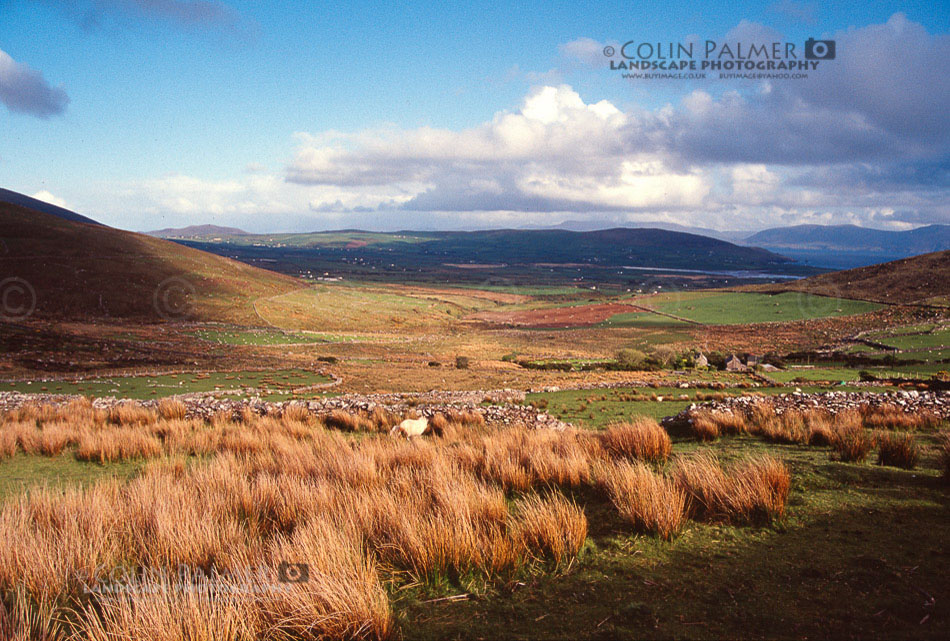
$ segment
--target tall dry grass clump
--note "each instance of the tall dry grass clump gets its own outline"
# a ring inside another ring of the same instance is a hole
[[[703,453],[678,460],[673,471],[674,482],[688,495],[690,513],[703,519],[736,523],[751,523],[762,524],[784,515],[791,482],[790,475],[785,465],[769,456],[747,460],[726,470],[713,456]]]
[[[831,441],[832,450],[832,458],[839,461],[860,463],[865,461],[873,446],[873,439],[861,426],[859,418],[855,420],[854,416],[847,413],[842,413],[837,416],[834,430]]]
[[[718,417],[714,412],[704,411],[695,414],[691,417],[690,424],[690,429],[692,433],[698,440],[709,442],[714,441],[720,437],[721,432]]]
[[[551,558],[557,565],[577,555],[586,539],[588,528],[587,520],[582,509],[559,494],[545,496],[531,495],[516,501],[513,510],[515,517],[514,537],[524,550],[540,552],[539,558]]]
[[[898,467],[905,469],[915,469],[920,457],[920,448],[913,435],[905,433],[895,433],[879,432],[875,438],[878,449],[877,465]]]
[[[159,401],[157,409],[159,416],[165,420],[182,420],[186,418],[187,412],[187,407],[181,400],[167,398]]]
[[[607,430],[602,434],[601,441],[605,450],[614,458],[623,458],[658,463],[663,463],[668,459],[672,449],[672,442],[668,433],[655,420],[643,417],[630,422],[615,423],[608,426]]]
[[[159,456],[162,452],[162,444],[157,438],[135,428],[122,427],[118,428],[106,428],[91,432],[83,436],[76,453],[77,460],[106,463],[138,458],[151,458]]]
[[[942,474],[943,481],[950,483],[950,432],[942,432],[938,437],[938,460]]]
[[[654,472],[644,464],[622,461],[617,463],[605,465],[598,470],[598,476],[606,490],[611,501],[623,518],[639,531],[656,535],[663,539],[669,540],[682,528],[686,521],[686,493],[668,478]]]
[[[158,412],[147,408],[138,403],[128,401],[117,404],[108,410],[108,422],[122,426],[140,426],[152,424],[158,419]]]
[[[871,429],[880,430],[888,430],[911,431],[936,429],[941,424],[941,419],[933,413],[928,411],[909,412],[894,404],[885,404],[877,406],[864,406],[859,410],[864,426]]]

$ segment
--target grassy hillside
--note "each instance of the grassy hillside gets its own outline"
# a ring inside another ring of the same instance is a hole
[[[7,287],[16,286],[4,300],[6,317],[15,317],[35,302],[34,316],[42,318],[135,318],[151,320],[217,320],[261,324],[253,306],[257,299],[288,293],[301,286],[295,279],[159,239],[102,226],[77,222],[7,203],[0,203],[0,272]]]
[[[950,251],[942,251],[860,268],[824,274],[793,282],[752,287],[758,291],[795,291],[814,294],[889,303],[912,304],[929,304],[950,307]]]

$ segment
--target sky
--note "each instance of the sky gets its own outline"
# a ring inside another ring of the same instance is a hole
[[[338,229],[464,229],[553,225],[575,220],[604,226],[656,222],[731,231],[813,223],[904,229],[950,220],[950,2],[811,2],[795,0],[720,3],[556,2],[310,2],[214,0],[0,0],[0,185],[133,231],[211,223],[262,232]],[[814,62],[808,69],[703,70],[702,63],[742,63]],[[611,69],[626,62],[696,64],[697,69]],[[658,57],[670,45],[693,46],[693,56]],[[834,59],[824,45],[805,58],[806,40],[834,41]]]

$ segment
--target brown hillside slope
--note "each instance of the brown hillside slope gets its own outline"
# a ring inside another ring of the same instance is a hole
[[[754,286],[753,290],[774,292],[783,291],[794,291],[895,304],[926,304],[950,307],[950,251],[942,251],[875,265],[820,275],[794,282],[759,286]]]
[[[98,225],[75,222],[15,205],[0,203],[0,289],[0,319],[13,320],[35,302],[33,317],[63,319],[108,318],[134,318],[144,320],[208,320],[262,324],[252,305],[258,298],[279,295],[304,286],[295,279],[160,239]]]

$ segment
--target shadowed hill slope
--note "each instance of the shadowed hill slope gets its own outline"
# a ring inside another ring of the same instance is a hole
[[[35,317],[70,319],[114,317],[148,320],[213,320],[262,324],[254,309],[254,300],[289,292],[304,286],[295,279],[160,239],[95,224],[74,221],[0,201],[0,281],[5,289],[0,294],[1,313],[8,320],[27,315],[32,306]]]
[[[96,221],[65,208],[13,191],[4,188],[0,188],[0,202],[23,207],[55,216],[68,220],[76,222],[83,222],[91,224],[101,224]]]
[[[895,304],[923,304],[950,306],[950,251],[942,251],[875,265],[820,275],[798,281],[773,285],[753,286],[752,290],[773,292],[782,291],[793,291]]]

